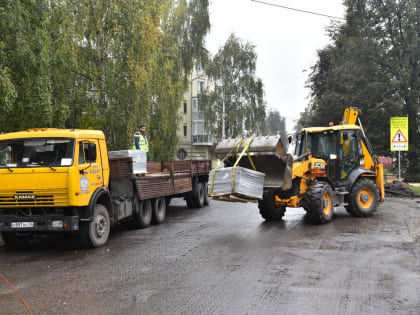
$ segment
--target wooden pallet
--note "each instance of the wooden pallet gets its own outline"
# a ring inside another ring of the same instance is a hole
[[[227,194],[223,195],[219,195],[211,196],[209,197],[215,200],[219,200],[223,201],[234,202],[249,203],[249,202],[253,203],[257,203],[258,201],[257,199],[248,197],[240,194]]]

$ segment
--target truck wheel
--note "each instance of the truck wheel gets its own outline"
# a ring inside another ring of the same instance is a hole
[[[204,205],[208,205],[210,204],[210,200],[208,194],[208,182],[202,182],[202,184],[204,188]]]
[[[348,206],[346,206],[347,211],[351,214],[357,217],[366,217],[373,214],[377,209],[379,202],[379,190],[376,184],[372,180],[365,178],[361,178],[354,184],[350,192],[348,199]]]
[[[259,200],[258,203],[260,214],[264,219],[268,221],[272,221],[281,220],[285,213],[286,207],[282,206],[283,207],[276,207],[274,200],[274,193],[271,191],[267,191],[269,192],[265,192],[263,196],[263,200]]]
[[[165,198],[161,197],[153,200],[152,209],[153,207],[152,219],[152,223],[155,224],[160,224],[165,220],[166,212],[166,205]]]
[[[149,200],[142,200],[140,201],[137,197],[135,200],[135,209],[133,216],[134,220],[134,224],[136,228],[145,228],[149,226],[151,222],[152,216],[152,210],[151,201]]]
[[[6,247],[12,248],[13,247],[20,247],[24,246],[28,244],[31,238],[31,236],[19,236],[14,232],[2,232],[2,235],[3,241]]]
[[[89,222],[82,222],[80,228],[81,238],[84,245],[89,248],[96,248],[105,245],[108,239],[110,231],[110,221],[109,214],[105,206],[101,204],[95,204],[94,209],[94,214],[92,220]]]
[[[328,183],[324,182],[319,182],[312,185],[312,186],[307,193],[305,200],[305,210],[307,210],[309,220],[314,223],[320,224],[328,222],[332,220],[334,210],[333,203],[333,192],[331,187]]]

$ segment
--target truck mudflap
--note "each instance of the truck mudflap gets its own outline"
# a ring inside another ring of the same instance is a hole
[[[37,217],[33,216],[29,216],[25,217],[19,216],[8,215],[0,217],[0,232],[51,232],[74,231],[79,231],[79,216],[58,216],[60,215],[41,216]]]

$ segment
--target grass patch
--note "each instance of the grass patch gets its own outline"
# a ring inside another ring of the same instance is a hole
[[[409,185],[410,189],[419,194],[420,194],[420,186],[414,185]]]

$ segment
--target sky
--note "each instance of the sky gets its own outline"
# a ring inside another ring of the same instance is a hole
[[[310,90],[305,86],[311,66],[317,62],[317,50],[321,49],[330,43],[326,30],[333,20],[329,18],[315,15],[288,10],[247,0],[210,0],[210,14],[211,30],[206,39],[206,45],[212,56],[222,47],[232,32],[238,37],[255,45],[257,56],[257,64],[256,75],[262,79],[265,89],[265,97],[268,108],[278,110],[281,116],[286,118],[287,130],[291,133],[298,117],[308,104]],[[345,10],[341,0],[260,0],[264,2],[323,14],[343,18]]]

